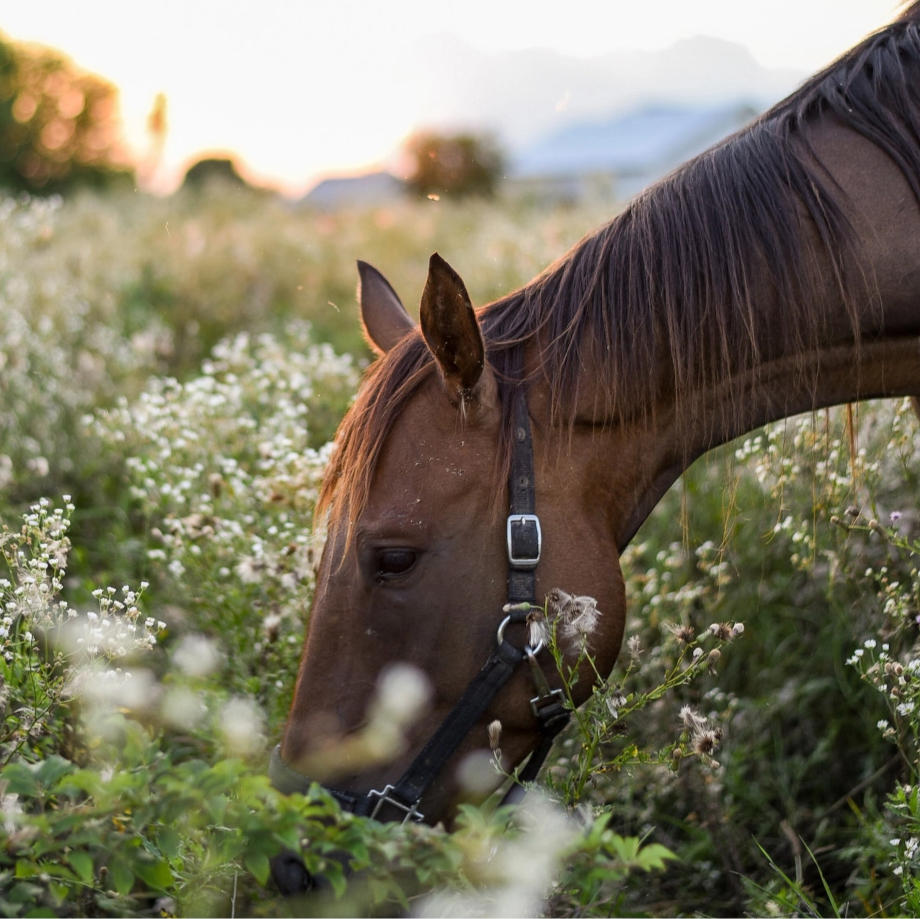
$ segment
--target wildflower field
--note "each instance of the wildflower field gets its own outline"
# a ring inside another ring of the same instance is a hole
[[[902,401],[845,407],[773,425],[698,462],[668,494],[622,559],[631,607],[625,646],[615,671],[562,735],[535,791],[521,811],[465,806],[455,829],[387,826],[341,814],[326,795],[282,797],[266,779],[268,752],[280,735],[297,668],[320,546],[311,514],[334,432],[369,356],[361,340],[354,298],[356,257],[380,267],[411,306],[423,287],[428,256],[437,249],[463,273],[475,303],[484,303],[531,278],[610,212],[522,202],[408,202],[366,212],[314,213],[252,191],[212,186],[162,199],[126,193],[57,200],[0,199],[0,659],[0,916],[383,914],[492,915],[920,915],[920,584],[920,424]],[[268,859],[284,847],[303,851],[308,868],[331,883],[305,903],[286,903],[271,886]]]

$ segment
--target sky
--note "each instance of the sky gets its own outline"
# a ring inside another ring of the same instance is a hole
[[[762,65],[815,72],[896,14],[897,0],[568,0],[263,0],[0,0],[0,30],[9,38],[57,47],[83,68],[104,76],[119,87],[127,141],[140,156],[147,146],[146,120],[158,92],[167,96],[168,135],[159,182],[165,191],[185,166],[202,152],[231,151],[241,157],[249,176],[297,195],[323,176],[366,170],[391,160],[402,139],[416,127],[424,96],[424,80],[410,65],[428,36],[448,34],[490,55],[536,47],[584,58],[630,49],[654,51],[695,35],[711,35],[746,46]]]

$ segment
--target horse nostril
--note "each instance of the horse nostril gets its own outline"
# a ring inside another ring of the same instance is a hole
[[[285,850],[270,860],[271,875],[283,896],[294,896],[301,895],[311,892],[316,886],[316,880],[307,870],[301,858],[291,850]]]

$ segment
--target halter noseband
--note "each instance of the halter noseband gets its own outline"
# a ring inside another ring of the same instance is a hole
[[[542,535],[535,507],[533,446],[525,391],[521,389],[515,398],[511,472],[509,478],[509,514],[506,525],[508,560],[508,603],[504,609],[506,615],[497,628],[497,647],[449,714],[397,782],[365,793],[343,791],[323,785],[345,811],[383,821],[423,821],[424,816],[418,809],[421,798],[524,658],[530,663],[538,693],[530,702],[542,739],[502,803],[514,803],[523,795],[523,783],[534,780],[555,738],[568,720],[560,690],[551,690],[536,657],[544,643],[518,649],[503,637],[509,623],[525,622],[531,605],[535,603],[536,568],[541,556]],[[283,793],[306,793],[314,783],[282,760],[280,743],[273,751],[268,772],[274,786]]]

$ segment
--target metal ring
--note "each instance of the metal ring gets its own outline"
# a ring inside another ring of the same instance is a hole
[[[512,615],[507,615],[500,624],[497,631],[497,644],[501,645],[504,640],[504,633],[507,626],[512,620]],[[545,644],[542,638],[534,649],[528,645],[524,645],[523,653],[529,656],[531,655],[536,656],[544,648]]]

